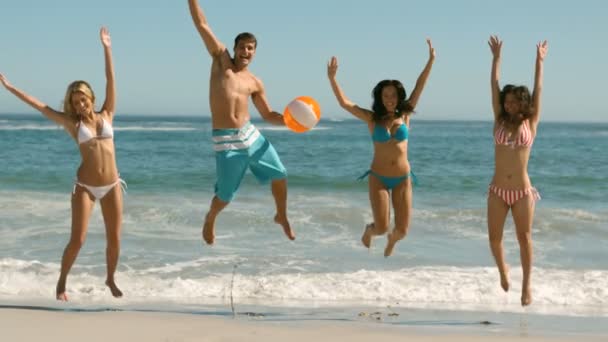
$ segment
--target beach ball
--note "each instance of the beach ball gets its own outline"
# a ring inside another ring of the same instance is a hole
[[[317,102],[312,98],[308,96],[300,96],[291,101],[286,107],[283,114],[283,118],[286,126],[294,132],[301,133],[308,131],[316,125],[320,119],[320,108]]]

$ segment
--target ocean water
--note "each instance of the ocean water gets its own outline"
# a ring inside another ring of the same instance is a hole
[[[122,252],[116,280],[126,296],[119,300],[113,299],[105,287],[105,250],[104,227],[98,204],[91,218],[87,240],[68,278],[68,296],[78,307],[145,307],[151,303],[187,310],[210,308],[273,308],[282,312],[304,308],[317,313],[356,307],[363,311],[389,307],[393,310],[447,310],[460,313],[483,312],[514,314],[523,312],[519,304],[521,277],[519,251],[511,218],[506,221],[504,246],[511,269],[512,290],[506,295],[500,288],[498,275],[488,247],[486,227],[486,191],[493,172],[492,122],[411,120],[410,161],[420,183],[414,189],[414,209],[408,238],[397,245],[393,257],[383,258],[384,237],[374,239],[370,252],[361,246],[360,237],[365,223],[372,219],[366,184],[355,179],[368,169],[373,149],[366,126],[355,120],[324,120],[313,130],[301,135],[260,122],[254,122],[277,149],[289,174],[288,213],[298,239],[290,243],[273,221],[274,205],[268,185],[260,185],[248,173],[235,200],[218,218],[216,243],[212,248],[201,243],[201,224],[213,194],[215,163],[210,141],[211,126],[208,117],[153,117],[118,115],[114,123],[119,172],[128,185],[124,211]],[[535,256],[532,283],[534,302],[526,314],[608,318],[608,152],[608,124],[568,123],[541,123],[528,167],[533,184],[541,193],[533,228]],[[77,146],[61,128],[39,116],[1,115],[0,126],[0,303],[52,303],[61,257],[70,232],[70,195],[79,161]]]

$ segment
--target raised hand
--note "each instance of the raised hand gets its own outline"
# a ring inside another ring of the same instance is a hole
[[[331,79],[335,78],[335,77],[337,73],[338,66],[338,62],[337,57],[333,56],[332,57],[328,63],[327,69],[328,77]]]
[[[9,82],[5,77],[4,75],[0,74],[0,82],[4,87],[9,88],[11,86]]]
[[[543,61],[547,53],[548,49],[548,43],[545,39],[543,42],[540,42],[536,45],[537,49],[537,58],[538,60]]]
[[[491,49],[492,55],[493,53],[494,58],[496,58],[500,57],[502,45],[503,42],[495,35],[491,36],[488,42],[488,43]]]
[[[104,47],[109,48],[111,47],[111,40],[109,32],[107,28],[106,27],[102,27],[100,31],[100,35],[101,41],[104,46]]]
[[[429,47],[429,58],[435,58],[435,50],[432,45],[430,38],[427,38],[426,40],[427,44]]]

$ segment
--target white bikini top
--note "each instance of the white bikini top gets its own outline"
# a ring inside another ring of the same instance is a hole
[[[109,124],[102,118],[102,129],[100,135],[95,135],[80,121],[78,125],[78,134],[77,139],[79,144],[82,144],[96,138],[99,139],[108,139],[106,138],[113,139],[113,127]]]

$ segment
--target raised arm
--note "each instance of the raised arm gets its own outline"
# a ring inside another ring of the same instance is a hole
[[[499,81],[500,69],[501,55],[502,41],[496,36],[491,36],[488,42],[493,56],[491,76],[491,83],[492,105],[495,120],[498,118],[502,111],[500,100],[500,92]]]
[[[202,10],[198,3],[198,0],[188,0],[190,12],[195,26],[204,42],[205,45],[209,53],[212,57],[216,57],[226,50],[225,46],[217,39],[212,31]]]
[[[427,38],[426,42],[429,48],[429,58],[423,70],[418,78],[415,86],[408,101],[412,108],[415,108],[426,83],[430,74],[435,58],[435,50],[432,46],[431,40]]]
[[[262,81],[256,78],[257,91],[252,94],[252,100],[256,108],[264,120],[274,125],[285,125],[283,115],[277,112],[272,110],[270,106],[266,97],[265,89]]]
[[[372,117],[373,113],[371,111],[361,108],[347,98],[344,94],[341,88],[337,82],[336,77],[338,66],[338,60],[334,55],[329,62],[327,70],[328,76],[333,92],[341,107],[356,117],[368,123],[372,121]]]
[[[102,27],[100,31],[100,36],[101,40],[104,50],[105,66],[106,82],[106,98],[102,107],[102,112],[104,112],[111,116],[113,116],[115,112],[115,103],[116,95],[114,73],[114,69],[112,57],[111,44],[111,39],[107,28]]]
[[[27,104],[39,111],[48,118],[53,121],[65,127],[69,120],[67,116],[62,113],[55,110],[51,108],[39,100],[27,94],[21,90],[11,85],[4,75],[0,74],[0,82],[7,90]]]
[[[541,107],[541,98],[543,78],[543,62],[548,50],[548,44],[546,40],[537,44],[537,50],[535,68],[535,77],[533,95],[533,111],[531,119],[534,124],[538,123],[540,117]]]

